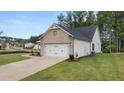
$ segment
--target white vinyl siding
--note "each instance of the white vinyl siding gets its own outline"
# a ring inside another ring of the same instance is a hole
[[[93,37],[91,45],[91,51],[92,49],[92,44],[94,44],[94,52],[99,53],[97,52],[101,52],[101,43],[99,34],[99,30],[97,28],[96,31]]]
[[[78,55],[77,58],[79,57],[86,56],[90,54],[90,42],[88,42],[80,40],[75,39],[74,42],[74,55],[75,59],[77,54]]]

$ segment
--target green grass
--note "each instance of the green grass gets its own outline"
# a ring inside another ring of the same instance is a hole
[[[77,62],[67,62],[69,61],[62,62],[47,69],[39,72],[28,77],[22,80],[26,80],[28,81],[32,80],[37,81],[37,80],[41,81],[52,80],[70,80],[74,81],[79,80],[101,80],[99,81],[104,80],[104,81],[111,80],[124,80],[124,54],[98,54],[98,55],[91,57],[85,57],[79,60],[81,61]]]
[[[3,54],[5,55],[0,55],[0,65],[2,65],[10,63],[19,61],[27,59],[29,59],[29,57],[25,57],[21,55],[23,54]]]

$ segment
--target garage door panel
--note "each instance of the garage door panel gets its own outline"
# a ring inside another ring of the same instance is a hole
[[[44,52],[45,55],[48,56],[63,56],[68,57],[69,55],[69,45],[67,44],[52,44],[48,45],[45,45]]]

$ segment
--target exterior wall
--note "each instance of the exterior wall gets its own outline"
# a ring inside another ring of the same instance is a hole
[[[98,28],[97,28],[93,38],[91,44],[91,52],[92,50],[92,45],[94,42],[94,50],[96,53],[101,52],[101,43],[100,36]]]
[[[80,40],[75,39],[74,42],[74,57],[76,58],[80,57],[89,55],[90,53],[90,42],[88,42]],[[79,55],[76,57],[77,53]]]
[[[40,43],[41,47],[41,55],[44,55],[44,51],[45,45],[54,44],[69,44],[69,54],[73,54],[74,51],[73,46],[73,38],[65,32],[58,28],[53,28],[55,29],[49,29],[49,31],[45,33],[45,34],[41,40],[41,45]],[[55,37],[53,33],[54,33],[54,31],[57,31],[57,33]]]
[[[70,43],[71,41],[69,35],[60,29],[58,28],[54,29],[51,29],[47,32],[43,38],[42,42],[45,43]],[[57,32],[56,36],[54,36],[54,31],[58,31]]]
[[[49,29],[45,34],[41,40],[41,55],[44,55],[44,51],[45,45],[54,44],[69,44],[69,54],[74,54],[75,59],[77,54],[78,54],[78,57],[86,56],[90,54],[92,50],[92,45],[94,42],[94,50],[96,53],[101,52],[101,43],[100,38],[99,31],[97,28],[93,38],[92,42],[83,41],[81,40],[75,39],[61,29],[59,28],[55,28],[53,29]],[[53,33],[55,31],[57,31],[56,37]]]

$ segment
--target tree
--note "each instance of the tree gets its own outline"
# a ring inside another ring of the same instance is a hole
[[[64,24],[65,22],[65,17],[61,12],[59,16],[57,16],[58,22],[60,24]]]
[[[84,26],[88,26],[93,24],[97,24],[99,28],[100,32],[101,39],[102,43],[102,49],[103,51],[111,53],[112,52],[119,52],[123,49],[124,51],[124,12],[118,11],[103,11],[97,12],[97,14],[92,11],[87,11],[89,12],[83,11],[69,11],[71,12],[67,12],[67,16],[65,16],[61,14],[60,17],[58,17],[60,25],[62,23],[69,25],[71,26],[69,27],[75,28]]]
[[[124,17],[124,13],[119,11],[113,11],[109,12],[103,11],[105,12],[98,12],[97,19],[97,23],[100,29],[101,33],[101,37],[105,37],[105,38],[102,38],[104,42],[105,39],[106,38],[106,40],[110,41],[109,42],[108,47],[109,45],[110,51],[108,52],[118,52],[122,49],[120,48],[123,47],[121,44],[122,41],[124,37],[123,38],[124,32],[124,30],[123,25],[124,27],[123,23],[124,23],[122,20],[123,15]],[[107,35],[104,35],[105,32],[107,32]]]
[[[39,36],[31,36],[29,40],[31,43],[37,43],[35,42],[39,41]]]
[[[62,24],[70,25],[70,27],[75,28],[85,25],[85,21],[84,20],[87,14],[87,12],[85,11],[74,11],[70,12],[66,12],[67,14],[66,18],[63,14],[59,14],[61,15],[57,16],[58,22],[59,24],[64,25]]]
[[[84,25],[85,25],[84,17],[85,18],[87,14],[87,12],[85,11],[73,11],[72,14],[73,20],[74,18],[73,24],[74,22],[74,28],[80,27]]]
[[[95,16],[93,11],[89,11],[86,18],[86,24],[89,25],[95,24]]]
[[[117,52],[120,52],[121,44],[122,41],[124,37],[123,38],[124,30],[124,19],[123,21],[124,16],[124,12],[118,11],[117,11],[113,12],[113,14],[115,19],[114,22],[114,27],[116,34],[115,32],[116,38]]]
[[[0,31],[0,40],[1,38],[1,34],[3,34],[3,31]]]
[[[0,31],[0,35],[3,34],[3,31]]]
[[[75,27],[73,25],[73,21],[72,12],[67,12],[66,23],[70,25],[71,28]]]
[[[119,12],[119,29],[118,27],[119,31],[119,43],[120,41],[119,46],[119,52],[121,47],[122,47],[123,49],[124,45],[122,46],[124,39],[124,12]],[[122,43],[121,44],[121,42],[122,42]]]
[[[112,39],[113,35],[112,37],[113,33],[112,35],[113,31],[112,33],[113,29],[113,19],[114,21],[113,17],[112,12],[108,12],[104,11],[105,12],[98,12],[97,17],[97,23],[99,27],[101,34],[102,43],[103,42],[108,43],[106,44],[107,46],[105,47],[109,46],[109,51],[111,54],[112,48]],[[107,42],[108,41],[110,42]]]

